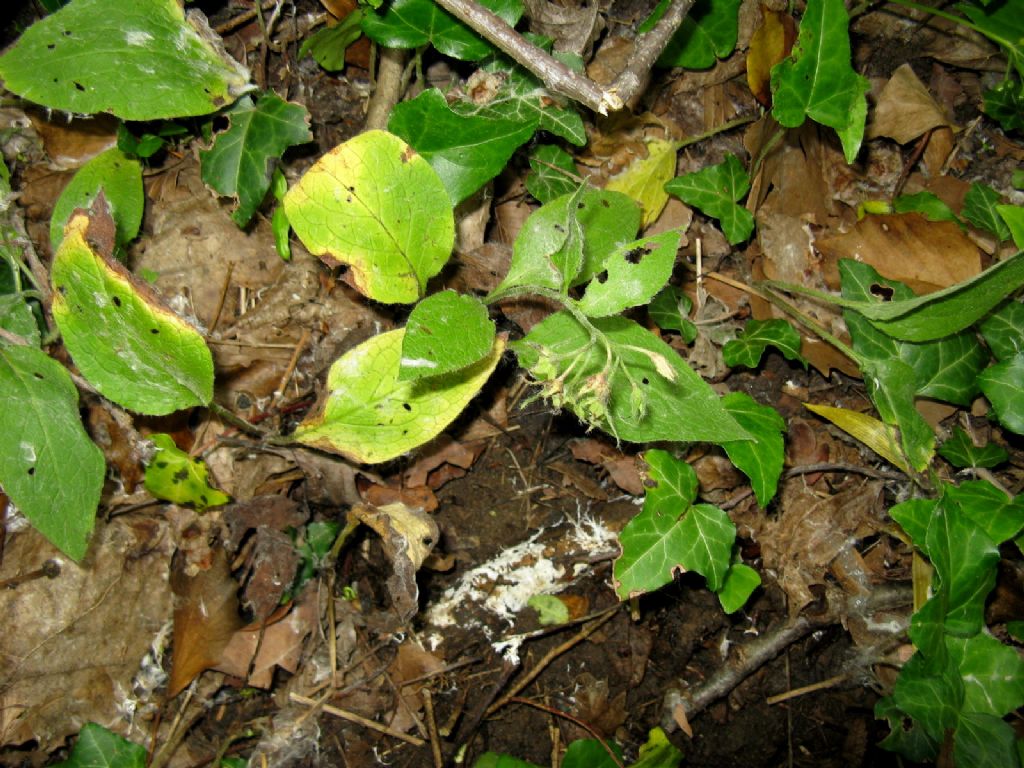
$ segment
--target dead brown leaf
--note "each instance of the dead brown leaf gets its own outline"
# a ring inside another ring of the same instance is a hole
[[[419,453],[416,460],[404,473],[404,484],[409,487],[428,486],[435,491],[442,485],[431,481],[431,472],[445,465],[450,465],[465,470],[470,469],[483,449],[483,444],[468,445],[442,433]]]
[[[79,167],[103,152],[116,146],[119,121],[111,115],[101,114],[90,117],[74,117],[69,120],[63,115],[49,117],[43,110],[34,108],[26,112],[43,143],[44,149],[52,164],[58,169],[70,169]]]
[[[919,293],[927,293],[969,279],[981,271],[981,259],[977,248],[955,223],[930,221],[915,213],[865,216],[852,230],[844,234],[817,239],[816,247],[825,257],[825,267],[831,286],[838,287],[838,260],[842,258],[854,259],[871,265],[887,278],[903,282]]]
[[[231,576],[227,557],[222,548],[212,550],[212,560],[207,568],[190,575],[181,557],[176,554],[171,574],[171,585],[177,599],[174,614],[173,653],[168,695],[174,697],[188,686],[195,677],[218,664],[224,649],[235,633],[243,626],[237,596],[238,585]]]
[[[569,446],[573,457],[578,460],[600,465],[608,474],[613,483],[627,493],[641,497],[645,492],[642,475],[635,456],[627,455],[598,439],[585,438],[571,441]]]
[[[871,121],[867,128],[866,138],[889,137],[901,144],[906,144],[939,127],[952,127],[942,108],[937,104],[908,63],[897,68],[879,94]]]
[[[98,527],[84,563],[71,563],[31,527],[7,536],[0,573],[0,579],[11,579],[38,569],[51,558],[60,562],[60,574],[53,579],[39,578],[0,591],[0,679],[0,744],[17,746],[34,740],[45,754],[60,745],[87,722],[96,722],[121,734],[138,738],[143,734],[130,734],[123,709],[132,693],[132,679],[160,629],[170,620],[173,600],[166,578],[174,537],[167,523],[151,516],[125,514]]]
[[[444,666],[443,659],[427,651],[415,640],[408,640],[399,646],[397,652],[388,669],[390,679],[398,690],[400,702],[389,726],[401,732],[408,732],[418,725],[418,715],[423,709],[422,688],[430,684],[429,677],[441,671]]]
[[[788,56],[796,39],[796,26],[791,14],[762,7],[763,18],[760,25],[752,36],[747,57],[747,78],[751,91],[760,103],[768,108],[771,104],[769,81],[771,68]]]
[[[398,503],[376,508],[360,504],[352,507],[351,514],[375,531],[381,538],[385,554],[392,561],[393,575],[387,579],[387,586],[399,621],[404,624],[414,616],[418,609],[418,586],[416,582],[416,572],[439,539],[439,530],[434,519],[421,510]]]

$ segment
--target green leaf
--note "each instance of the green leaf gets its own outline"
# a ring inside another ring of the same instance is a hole
[[[956,467],[960,468],[971,467],[991,468],[1008,461],[1009,455],[1002,447],[992,443],[988,443],[983,446],[975,446],[969,435],[957,425],[949,439],[945,441],[939,449],[939,454]]]
[[[989,186],[975,181],[970,187],[964,197],[962,212],[963,217],[975,226],[992,234],[1000,240],[1006,240],[1010,238],[1010,230],[996,208],[1002,202],[1000,194]]]
[[[983,96],[983,108],[985,113],[1000,123],[1005,131],[1021,131],[1024,127],[1024,80],[1018,77],[1007,77],[993,88],[986,90]]]
[[[473,765],[473,768],[542,768],[535,764],[515,758],[511,756],[492,752],[487,752],[477,758]]]
[[[774,319],[765,321],[753,320],[748,321],[741,335],[736,339],[726,342],[722,349],[723,358],[727,366],[734,367],[741,365],[751,368],[757,367],[767,347],[772,346],[779,350],[787,360],[798,361],[806,368],[808,364],[800,354],[801,337],[794,327],[785,320]]]
[[[236,197],[238,205],[231,217],[239,227],[247,225],[270,189],[272,172],[276,162],[288,147],[312,141],[312,135],[308,126],[309,117],[305,107],[285,101],[272,92],[260,94],[255,103],[248,97],[241,99],[225,114],[230,120],[230,128],[217,136],[211,149],[200,151],[201,173],[203,181],[220,195]]]
[[[913,368],[898,358],[866,360],[861,367],[868,394],[878,411],[883,422],[898,427],[900,435],[900,443],[905,458],[914,469],[923,471],[934,455],[935,437],[934,432],[915,407],[916,382]]]
[[[428,89],[415,98],[398,104],[394,109],[389,120],[389,130],[407,142],[429,162],[443,182],[454,205],[467,198],[504,169],[515,150],[532,137],[534,125],[513,120],[460,115],[450,109],[443,94],[438,89]]]
[[[1020,250],[1024,250],[1024,208],[1017,206],[1000,204],[996,206],[996,211],[1007,227],[1016,247]]]
[[[356,462],[377,463],[393,459],[433,438],[453,421],[482,387],[496,366],[504,349],[504,342],[498,338],[489,356],[468,368],[449,374],[411,381],[399,381],[404,330],[399,329],[375,336],[346,353],[331,366],[326,383],[327,399],[322,409],[301,423],[294,434],[294,438],[304,444],[342,455]]]
[[[894,701],[900,709],[923,726],[932,741],[942,743],[946,730],[956,729],[963,698],[963,684],[955,668],[950,663],[940,667],[930,664],[918,652],[903,667],[894,687]]]
[[[1006,360],[1024,352],[1024,303],[1015,300],[1006,302],[980,324],[979,328],[993,355],[1000,361]]]
[[[932,600],[938,600],[943,608],[946,631],[953,634],[966,636],[978,632],[984,624],[984,601],[994,586],[999,553],[991,538],[969,517],[962,512],[959,504],[952,499],[943,498],[931,518],[925,541],[928,556],[934,566],[939,588]]]
[[[738,12],[742,0],[697,0],[657,61],[658,65],[664,67],[682,67],[688,69],[704,69],[713,66],[718,59],[727,57],[736,47],[738,28]]]
[[[548,382],[548,396],[569,407],[580,417],[621,440],[642,443],[656,440],[722,442],[751,439],[749,435],[724,408],[714,390],[682,360],[673,349],[635,322],[621,317],[602,318],[594,321],[594,327],[608,344],[615,365],[609,374],[604,373],[608,360],[607,352],[569,312],[557,312],[536,325],[525,338],[512,344],[521,364],[541,383]],[[602,376],[606,376],[607,396],[602,404],[605,412],[588,410],[587,390],[601,384]]]
[[[307,37],[299,49],[298,58],[302,58],[309,53],[323,69],[332,72],[344,70],[346,49],[362,35],[362,20],[365,12],[360,8],[356,8],[338,23],[333,26],[325,26]]]
[[[525,184],[528,192],[541,203],[545,204],[560,196],[573,193],[579,185],[576,179],[578,174],[572,157],[566,152],[556,145],[540,145],[531,152],[529,162],[531,170],[526,177]]]
[[[381,130],[362,133],[323,155],[285,196],[284,205],[289,221],[308,250],[330,264],[344,263],[350,266],[349,278],[359,292],[382,303],[411,303],[425,295],[427,281],[439,272],[451,255],[455,232],[454,218],[445,187],[429,164],[402,140]]]
[[[680,242],[680,234],[675,231],[668,231],[624,245],[611,254],[604,262],[603,270],[590,281],[577,307],[589,317],[602,317],[619,313],[631,307],[646,304],[665,284],[671,276]]]
[[[480,72],[497,79],[498,85],[496,92],[482,104],[466,99],[455,101],[452,105],[452,110],[461,115],[512,122],[524,126],[532,126],[532,131],[544,130],[577,146],[584,146],[588,140],[581,115],[573,109],[561,106],[561,98],[548,92],[541,82],[525,69],[502,56],[497,56],[482,66]]]
[[[978,382],[981,390],[991,404],[999,422],[1008,429],[1018,434],[1024,434],[1024,351],[988,368],[979,375]]]
[[[933,193],[926,191],[922,191],[911,195],[901,195],[893,200],[893,209],[895,213],[902,213],[915,212],[921,214],[931,221],[950,221],[960,224],[959,220],[950,207]]]
[[[0,327],[25,339],[35,346],[40,346],[41,336],[38,324],[31,308],[23,295],[13,294],[0,294]]]
[[[92,248],[90,241],[102,243],[103,233],[114,230],[109,216],[102,211],[89,215],[78,213],[69,221],[61,247],[57,251],[50,271],[53,290],[52,313],[66,346],[84,377],[103,395],[130,410],[147,415],[160,415],[211,402],[214,376],[212,356],[201,335],[165,305],[155,294],[108,255]],[[102,247],[110,248],[109,239]]]
[[[363,29],[368,36],[381,46],[393,48],[417,48],[430,44],[443,54],[466,61],[476,61],[494,52],[493,48],[475,32],[457,20],[430,0],[394,0],[387,4],[383,13],[367,13],[362,22]],[[517,0],[484,0],[480,4],[495,13],[510,25],[514,26],[522,14],[522,4]]]
[[[692,302],[679,287],[669,285],[660,291],[648,305],[648,317],[663,331],[674,331],[679,333],[686,344],[692,343],[697,334],[697,329],[693,322],[689,320],[689,314],[692,309]]]
[[[47,539],[74,560],[80,561],[86,553],[89,535],[92,530],[105,474],[105,462],[102,454],[85,432],[78,409],[78,393],[65,368],[36,348],[0,344],[0,430],[5,436],[0,442],[0,483],[11,500]]]
[[[947,498],[957,503],[964,514],[985,532],[997,546],[1014,537],[1024,528],[1024,497],[1008,498],[1006,493],[986,481],[965,481],[958,486],[944,485],[944,492]]]
[[[698,572],[705,577],[709,590],[718,592],[721,588],[730,565],[731,552],[736,536],[736,528],[726,513],[720,509],[710,504],[697,504],[692,506],[681,522],[681,534],[685,544],[679,552],[679,560],[686,569]]]
[[[889,511],[890,516],[899,524],[910,537],[914,544],[927,555],[926,540],[928,527],[938,503],[938,499],[911,499],[894,505]]]
[[[951,659],[958,668],[964,683],[964,700],[963,709],[968,712],[985,714],[1001,718],[1024,705],[1024,662],[1014,649],[1002,643],[985,630],[968,638],[947,637],[946,642]]]
[[[724,611],[730,614],[740,610],[746,603],[750,596],[761,584],[761,578],[756,570],[740,562],[733,562],[726,574],[724,582],[717,595]]]
[[[658,726],[649,731],[648,738],[646,742],[640,746],[638,760],[632,764],[631,768],[678,768],[683,758],[682,752],[672,745],[664,731]]]
[[[773,116],[784,127],[797,128],[808,118],[836,130],[842,143],[847,163],[854,163],[862,141],[867,111],[866,93],[869,89],[869,82],[852,69],[848,16],[843,0],[808,0],[806,11],[800,25],[799,36],[791,56],[774,67],[771,73],[771,86],[773,94]]]
[[[920,723],[914,721],[895,704],[895,699],[891,696],[877,701],[875,708],[875,718],[888,719],[890,734],[879,745],[886,749],[897,752],[913,762],[925,762],[934,760],[938,753],[938,742],[927,733]]]
[[[617,768],[622,765],[622,749],[612,742],[611,747],[618,759],[613,758],[603,744],[596,739],[577,739],[570,743],[561,761],[561,768]]]
[[[227,105],[251,89],[248,71],[225,52],[219,38],[213,33],[200,13],[185,14],[177,0],[74,0],[59,11],[33,24],[0,59],[0,75],[7,89],[24,98],[50,108],[78,114],[108,112],[126,120],[148,120],[209,114]]]
[[[55,204],[50,225],[50,242],[54,251],[58,248],[62,239],[65,225],[76,208],[88,209],[102,189],[117,227],[116,240],[118,245],[125,245],[137,236],[143,216],[144,200],[141,165],[138,161],[128,157],[117,148],[112,148],[95,157],[79,169],[63,191]]]
[[[588,188],[584,190],[575,211],[575,218],[582,228],[583,246],[583,265],[573,281],[573,285],[579,285],[590,280],[602,270],[607,259],[637,237],[641,221],[641,210],[639,205],[627,195],[618,192]]]
[[[970,19],[976,29],[1000,46],[1018,75],[1024,77],[1024,22],[1015,3],[1009,2],[982,2],[983,8],[974,3],[964,2],[956,4],[957,9]]]
[[[145,748],[131,742],[95,723],[87,723],[81,729],[75,744],[68,759],[56,764],[54,768],[145,768],[147,761],[147,753]]]
[[[446,290],[427,297],[414,308],[408,319],[402,345],[401,365],[398,377],[399,382],[450,373],[466,368],[490,355],[494,346],[495,326],[488,316],[487,308],[475,297]]]
[[[1017,737],[1013,727],[998,717],[970,712],[966,712],[961,715],[954,738],[953,760],[957,766],[970,766],[974,768],[1014,768],[1020,765]]]
[[[569,620],[569,611],[567,605],[555,595],[538,594],[530,597],[526,605],[537,612],[539,623],[543,626],[566,624]]]
[[[271,228],[276,250],[279,256],[285,261],[291,261],[291,249],[290,245],[291,225],[287,217],[283,203],[288,190],[288,183],[279,167],[275,167],[271,180],[271,191],[275,199],[279,203],[274,209],[271,220]]]
[[[707,167],[699,171],[678,177],[666,183],[665,190],[710,216],[719,219],[724,233],[731,244],[737,244],[749,238],[754,228],[754,220],[750,211],[737,204],[749,191],[749,177],[736,155],[729,154],[722,163]]]
[[[733,464],[748,476],[759,505],[764,509],[775,495],[784,460],[784,446],[783,433],[786,427],[785,421],[774,408],[759,404],[744,392],[731,392],[721,399],[726,409],[754,439],[750,440],[723,443],[723,447]]]
[[[148,438],[156,447],[157,451],[146,467],[144,478],[144,486],[155,498],[182,505],[191,505],[201,512],[208,508],[224,505],[230,501],[230,496],[209,485],[206,464],[200,460],[193,459],[185,452],[178,448],[169,434],[155,433]]]

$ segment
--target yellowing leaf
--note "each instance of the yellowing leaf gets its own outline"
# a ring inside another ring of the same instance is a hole
[[[346,353],[331,366],[327,381],[328,396],[322,409],[299,425],[294,436],[299,442],[342,455],[359,462],[378,463],[392,459],[433,438],[454,420],[481,388],[496,366],[505,346],[504,338],[498,337],[490,354],[475,364],[448,374],[399,382],[404,328],[375,336]]]
[[[383,303],[412,303],[423,297],[428,279],[438,273],[450,257],[454,242],[454,219],[450,200],[441,179],[425,159],[397,136],[377,130],[361,134],[323,155],[284,197],[284,207],[291,225],[308,250],[330,264],[347,264],[350,268],[347,279],[364,295]]]
[[[149,439],[157,446],[157,453],[146,468],[144,483],[146,488],[154,497],[180,504],[191,504],[200,512],[209,507],[222,505],[230,502],[230,496],[209,485],[206,465],[200,460],[193,459],[186,453],[176,446],[171,436],[167,434],[152,434]]]
[[[886,424],[866,414],[842,408],[804,403],[806,408],[828,420],[894,465],[909,474],[911,471],[899,447],[900,443],[896,428]]]
[[[604,190],[624,193],[639,203],[643,210],[642,226],[646,227],[657,219],[668,200],[668,194],[664,189],[664,184],[674,177],[676,165],[676,153],[682,144],[667,140],[653,139],[647,142],[647,157],[637,159],[607,183]]]
[[[796,27],[792,17],[788,13],[772,10],[762,5],[763,21],[751,38],[747,59],[747,80],[752,93],[764,106],[771,107],[770,72],[772,67],[787,57],[791,51],[796,39]]]
[[[145,285],[110,257],[114,240],[114,225],[101,194],[89,215],[79,211],[72,215],[50,271],[53,291],[52,313],[67,348],[82,374],[100,393],[129,410],[149,415],[159,415],[210,402],[213,388],[213,357],[198,331],[172,311]]]

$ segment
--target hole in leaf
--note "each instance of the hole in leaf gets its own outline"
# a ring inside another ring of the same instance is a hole
[[[188,473],[187,469],[183,468],[174,473],[172,477],[172,483],[185,482],[188,478]]]
[[[27,470],[27,474],[30,476],[34,476],[35,472],[36,471],[34,466],[32,467],[31,467]]]
[[[119,308],[122,306],[122,302],[118,296],[114,296],[112,299],[113,304],[117,307]]]
[[[86,89],[84,85],[77,81],[73,81],[73,83],[76,89],[81,92],[84,92]]]
[[[631,264],[639,264],[643,257],[650,253],[650,249],[645,247],[638,247],[627,252],[624,257],[627,262]]]
[[[410,404],[408,403],[403,403],[402,406],[405,411],[410,412],[411,412],[412,408]]]
[[[153,464],[159,469],[163,469],[167,468],[168,464],[166,461],[158,461]]]
[[[154,335],[158,335],[160,333],[159,329],[155,328],[150,328],[150,333]]]
[[[648,385],[650,383],[648,378],[647,377],[643,377],[640,382],[644,385]]]
[[[41,374],[37,372],[33,372],[33,377],[38,380],[44,380],[44,376]]]
[[[607,270],[603,270],[603,271],[599,273],[595,276],[594,280],[600,284],[604,284],[608,279],[608,275]]]
[[[56,48],[56,44],[54,43],[52,43],[47,45],[47,49],[49,50],[53,50]]]
[[[889,288],[889,287],[877,284],[872,284],[870,289],[871,294],[879,297],[886,301],[892,300],[894,293],[893,289]]]
[[[554,224],[556,225],[553,225],[553,229],[558,232],[561,233],[565,231],[564,227],[558,224]]]

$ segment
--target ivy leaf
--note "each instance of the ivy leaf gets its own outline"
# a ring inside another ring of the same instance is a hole
[[[144,284],[111,258],[113,224],[100,195],[90,215],[80,211],[72,216],[50,270],[53,293],[52,313],[65,344],[82,374],[100,393],[129,410],[148,415],[162,415],[193,406],[208,404],[213,397],[213,358],[200,333],[171,310]]]
[[[439,272],[448,260],[454,244],[455,228],[452,207],[443,184],[429,164],[401,139],[386,132],[374,130],[360,134],[323,155],[285,196],[284,207],[291,225],[308,250],[330,264],[349,264],[348,278],[359,292],[382,303],[411,303],[425,295],[427,281]]]
[[[759,505],[764,509],[775,495],[784,460],[784,448],[783,433],[786,427],[785,421],[773,408],[759,404],[744,392],[732,392],[722,398],[723,405],[742,427],[752,436],[752,440],[723,443],[723,447],[733,464],[747,475],[750,480]]]
[[[558,197],[574,192],[579,185],[576,180],[577,172],[573,159],[567,152],[555,145],[540,145],[531,152],[529,162],[531,170],[526,176],[525,183],[528,192],[541,203],[545,204]]]
[[[1011,358],[1024,351],[1024,303],[1017,301],[1009,301],[995,311],[981,323],[979,328],[993,355],[999,360],[1005,360]]]
[[[311,55],[324,70],[334,72],[344,69],[346,51],[362,34],[362,20],[365,12],[360,8],[356,8],[333,26],[325,26],[307,37],[299,49],[298,58],[302,59],[307,54]]]
[[[639,753],[637,761],[631,764],[631,768],[678,768],[683,758],[682,752],[671,743],[662,728],[656,727],[649,730],[647,741],[639,747]]]
[[[607,342],[614,364],[610,372],[606,374],[607,352],[572,315],[564,311],[551,315],[534,327],[526,337],[512,345],[522,365],[537,381],[557,386],[571,373],[571,386],[557,395],[582,419],[623,440],[640,443],[658,440],[719,443],[752,439],[726,410],[714,390],[680,358],[673,349],[635,322],[618,316],[593,320],[593,326]],[[588,382],[608,389],[601,409],[588,409],[588,400],[578,396],[585,393]]]
[[[848,17],[843,0],[809,0],[799,31],[797,43],[790,58],[772,68],[773,116],[784,127],[797,128],[808,118],[837,130],[848,163],[854,163],[862,141],[867,111],[866,94],[870,87],[868,81],[852,69]]]
[[[686,203],[695,206],[706,214],[721,221],[722,229],[731,244],[737,244],[749,238],[754,228],[754,220],[751,212],[737,204],[748,192],[750,183],[748,175],[735,155],[729,154],[723,162],[674,179],[665,184],[665,190],[678,197]]]
[[[620,313],[630,307],[646,304],[665,284],[671,276],[680,242],[680,234],[675,231],[668,231],[624,245],[605,260],[603,270],[590,281],[577,307],[589,317],[602,317]]]
[[[236,197],[238,205],[231,217],[240,228],[248,224],[270,188],[273,165],[289,147],[311,141],[312,135],[308,126],[309,116],[305,107],[285,101],[272,92],[260,94],[255,103],[248,97],[241,99],[226,114],[231,123],[229,129],[217,135],[210,150],[200,150],[201,172],[203,181],[220,195]]]
[[[389,120],[389,130],[407,142],[429,162],[443,182],[454,206],[475,192],[504,168],[515,150],[533,136],[534,124],[512,120],[457,114],[450,109],[443,94],[438,89],[429,89],[415,98],[398,104],[394,109]]]
[[[952,436],[942,444],[937,452],[957,468],[973,467],[991,468],[1001,464],[1008,460],[1009,456],[1006,450],[996,444],[990,443],[980,447],[976,446],[966,432],[958,426],[954,428]]]
[[[692,301],[683,292],[680,288],[670,285],[661,290],[648,305],[648,317],[663,331],[674,331],[679,333],[686,344],[692,343],[697,334],[696,324],[689,320],[689,314],[692,309]]]
[[[488,356],[470,367],[448,374],[410,381],[399,381],[404,328],[375,336],[346,353],[331,366],[326,383],[327,398],[322,407],[299,425],[293,436],[298,442],[343,456],[355,462],[378,463],[395,458],[435,437],[457,417],[485,383],[501,358],[504,347],[504,339],[498,338]]]
[[[731,367],[742,365],[751,368],[757,367],[767,347],[772,346],[779,350],[788,360],[801,362],[806,370],[807,363],[800,353],[801,339],[799,333],[785,320],[774,319],[765,321],[749,320],[739,338],[726,342],[722,349],[725,364]]]
[[[646,142],[647,156],[633,160],[625,169],[609,180],[603,189],[625,193],[639,203],[643,212],[642,226],[646,227],[653,223],[661,214],[668,200],[668,196],[665,185],[672,179],[676,168],[676,154],[682,143],[664,140],[651,140]]]
[[[964,681],[964,710],[1001,718],[1024,705],[1024,662],[1013,648],[1005,645],[990,634],[983,631],[968,638],[947,636],[946,643],[952,662],[957,666]]]
[[[0,429],[6,437],[0,441],[0,483],[11,500],[43,536],[75,561],[80,561],[86,553],[89,536],[92,530],[105,474],[104,456],[84,431],[78,408],[78,393],[65,368],[38,349],[0,343]]]
[[[430,44],[443,54],[465,61],[476,61],[494,52],[494,48],[475,32],[442,9],[430,0],[392,0],[385,8],[383,13],[367,13],[362,21],[363,30],[370,38],[383,47],[407,49],[420,47]],[[512,27],[517,23],[523,12],[522,4],[517,0],[482,0],[481,5],[495,13]]]
[[[982,392],[991,404],[1000,423],[1008,429],[1018,434],[1024,434],[1024,351],[987,368],[978,376],[978,382]]]
[[[1012,726],[1000,718],[989,715],[971,712],[963,712],[958,723],[954,739],[953,760],[956,765],[967,765],[979,768],[1004,768],[1020,763],[1020,754],[1019,741]]]
[[[877,701],[875,708],[875,718],[885,719],[889,722],[890,734],[879,744],[885,749],[899,753],[909,760],[922,763],[934,760],[938,753],[938,742],[930,736],[920,723],[913,720],[896,705],[894,697],[890,696]]]
[[[1024,209],[1018,206],[1001,204],[996,206],[996,211],[1007,227],[1015,246],[1020,250],[1024,250]]]
[[[726,573],[729,569],[730,557],[736,534],[735,526],[725,512],[711,504],[695,504],[681,523],[683,537],[687,545],[680,553],[680,562],[689,570],[696,571],[705,577],[709,589],[716,592],[721,589]]]
[[[930,221],[951,221],[959,224],[963,229],[963,225],[949,206],[932,192],[922,191],[917,193],[908,195],[901,195],[893,200],[893,211],[898,214],[911,212],[915,212],[924,216]]]
[[[894,687],[894,700],[900,709],[923,726],[933,742],[941,743],[946,731],[956,729],[963,697],[963,685],[957,670],[948,663],[939,668],[926,662],[919,652],[913,656],[903,667]]]
[[[983,96],[984,112],[991,117],[999,122],[1005,131],[1019,131],[1024,129],[1024,81],[1019,77],[1008,77],[993,88],[986,90]]]
[[[733,562],[727,573],[723,584],[717,595],[724,611],[730,614],[739,610],[746,603],[750,596],[762,583],[760,576],[756,570],[740,562]]]
[[[144,481],[145,488],[156,498],[182,505],[191,504],[200,512],[208,508],[228,504],[230,496],[209,485],[207,468],[204,462],[193,458],[177,447],[171,435],[160,433],[149,435],[149,439],[158,449],[145,470]]]
[[[96,156],[80,168],[62,192],[54,206],[50,227],[50,246],[56,251],[62,240],[65,225],[76,208],[88,209],[102,190],[116,224],[116,243],[123,247],[137,236],[141,225],[145,200],[143,188],[141,164],[137,160],[127,157],[119,148],[112,148]]]
[[[428,296],[414,308],[408,319],[403,340],[399,382],[455,372],[476,363],[489,355],[494,347],[495,326],[488,316],[487,309],[477,298],[447,290]]]
[[[658,65],[664,67],[682,67],[688,69],[705,69],[714,65],[718,59],[727,57],[735,49],[738,32],[738,12],[742,0],[697,0],[657,61]]]
[[[915,407],[916,385],[913,368],[899,359],[866,360],[861,367],[869,397],[877,409],[883,422],[899,428],[901,446],[906,459],[915,470],[923,471],[931,459],[934,452],[935,437],[932,429]]]
[[[1024,497],[1008,498],[1006,493],[986,481],[964,481],[958,486],[946,485],[943,490],[945,497],[959,505],[961,511],[988,535],[997,546],[1014,537],[1024,528]]]
[[[77,0],[31,26],[0,59],[0,77],[8,90],[38,104],[76,114],[107,112],[125,120],[141,121],[209,114],[227,105],[251,89],[248,71],[226,53],[220,40],[197,11],[185,14],[178,0]]]
[[[82,728],[68,759],[55,765],[55,768],[144,768],[147,761],[147,752],[145,748],[130,741],[95,723],[87,723]]]
[[[962,212],[963,217],[973,225],[996,236],[1000,241],[1010,239],[1010,231],[997,209],[1002,201],[999,193],[991,187],[982,183],[974,182],[970,187],[964,197]]]

